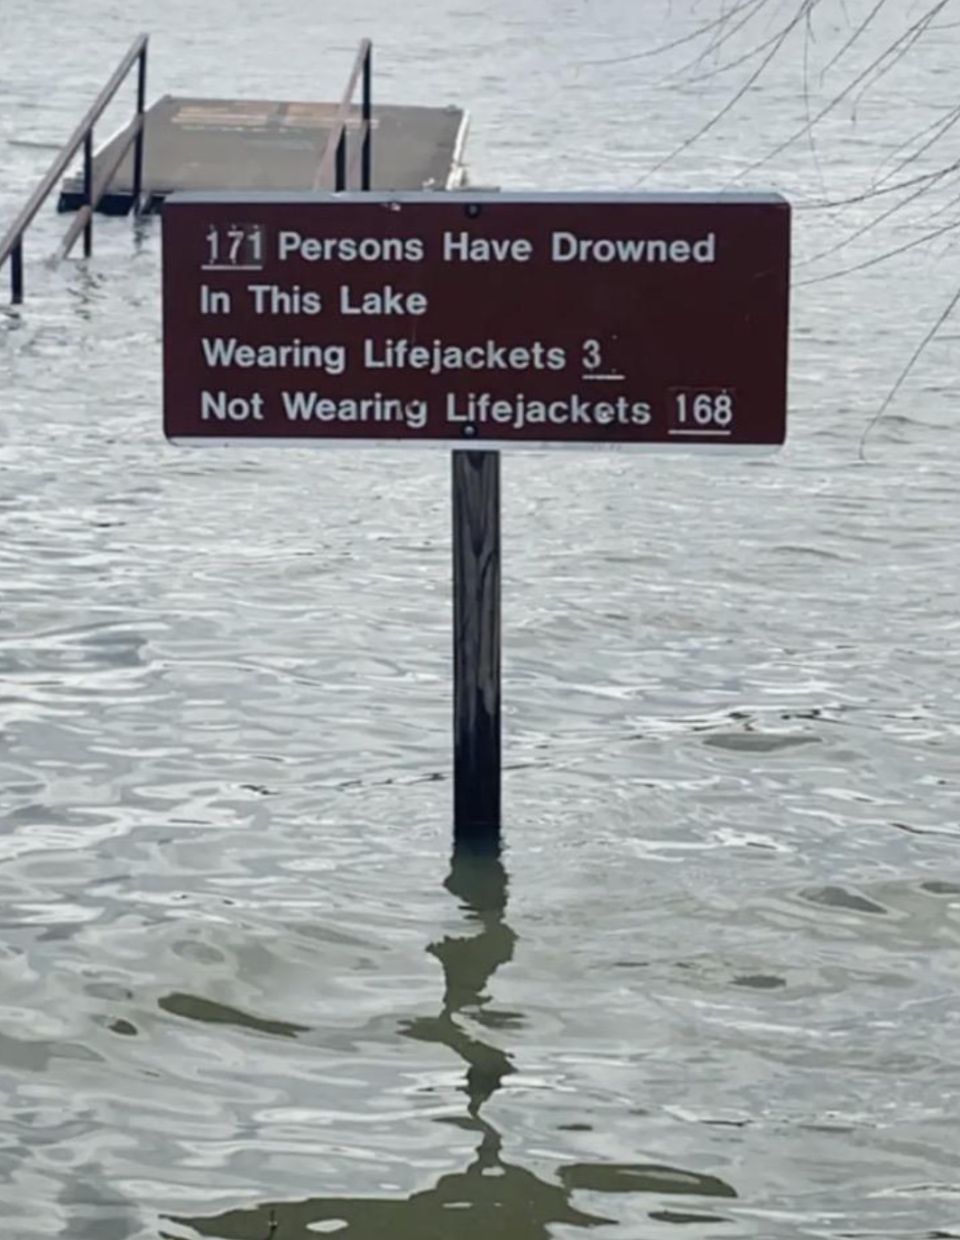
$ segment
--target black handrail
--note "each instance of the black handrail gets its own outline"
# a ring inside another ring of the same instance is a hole
[[[136,122],[137,127],[130,139],[137,138],[134,158],[133,207],[136,214],[140,212],[143,170],[143,118],[145,101],[148,34],[138,37],[69,139],[33,193],[0,242],[0,268],[10,258],[12,304],[21,304],[23,299],[23,238],[27,229],[82,145],[84,149],[84,196],[83,209],[87,209],[83,222],[85,256],[89,257],[92,251],[92,233],[93,209],[108,186],[102,184],[96,199],[93,183],[93,128],[136,63],[139,62]]]
[[[360,189],[367,191],[371,188],[372,166],[372,42],[364,38],[360,43],[355,63],[326,144],[314,180],[313,189],[322,189],[333,173],[336,192],[346,191],[348,184],[347,145],[348,121],[354,93],[362,76],[362,93],[359,155],[361,168]],[[348,170],[353,171],[358,157],[356,152]]]
[[[138,114],[130,124],[110,145],[115,147],[109,160],[104,160],[97,179],[92,188],[85,183],[85,197],[87,201],[80,207],[61,244],[53,257],[58,262],[68,257],[81,232],[85,238],[85,252],[88,257],[90,252],[87,246],[87,237],[92,225],[93,216],[131,146],[135,142],[142,143],[144,124],[144,114]],[[133,193],[134,202],[139,203],[140,194]],[[135,153],[135,172],[137,157]]]

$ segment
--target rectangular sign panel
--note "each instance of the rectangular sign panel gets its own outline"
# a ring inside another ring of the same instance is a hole
[[[421,194],[177,195],[167,201],[163,215],[164,428],[176,443],[351,441],[483,446],[608,445],[774,449],[786,439],[790,205],[775,195],[606,195]]]

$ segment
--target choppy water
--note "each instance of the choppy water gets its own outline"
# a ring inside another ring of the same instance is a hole
[[[926,1237],[960,1233],[960,708],[958,704],[956,328],[945,328],[857,460],[860,433],[959,279],[950,236],[844,279],[796,289],[789,449],[765,463],[610,456],[515,455],[504,461],[508,847],[502,865],[450,864],[448,464],[442,453],[177,453],[160,439],[158,226],[104,222],[93,262],[42,267],[65,221],[46,211],[28,240],[28,304],[0,317],[0,1206],[10,1240],[219,1237],[298,1240],[325,1233],[404,1240],[689,1237]],[[469,105],[473,178],[514,188],[629,188],[721,106],[750,67],[704,78],[713,61],[670,80],[695,52],[599,64],[684,33],[722,8],[689,0],[374,0],[356,7],[304,3],[0,0],[0,223],[12,214],[136,30],[153,30],[151,91],[336,97],[359,35],[375,36],[381,98]],[[824,118],[815,147],[801,140],[744,179],[784,189],[799,205],[860,193],[908,137],[953,106],[960,35],[947,18],[862,100],[851,96]],[[728,184],[804,123],[803,38],[795,38],[731,116],[643,185],[709,188]],[[797,281],[866,260],[951,220],[949,179],[846,251],[809,263],[890,201],[797,214]],[[818,10],[809,76],[814,113],[916,15],[900,5],[821,82],[819,74],[872,4],[853,0]],[[726,47],[731,59],[771,33],[775,4]],[[917,168],[956,156],[951,131]]]

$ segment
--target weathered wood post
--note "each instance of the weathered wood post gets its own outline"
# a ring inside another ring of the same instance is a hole
[[[500,461],[499,452],[454,450],[452,458],[454,694],[454,833],[456,845],[495,849],[499,846],[501,823],[501,578],[500,555]]]

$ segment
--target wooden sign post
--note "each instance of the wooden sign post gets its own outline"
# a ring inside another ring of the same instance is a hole
[[[455,831],[459,842],[498,843],[501,815],[499,448],[550,447],[725,452],[775,451],[785,440],[790,242],[790,206],[777,195],[360,194],[182,194],[168,198],[164,210],[164,430],[176,444],[370,443],[453,448]]]
[[[457,844],[475,845],[487,841],[498,842],[501,825],[501,630],[500,455],[494,451],[455,451],[452,455],[454,682],[454,833]]]

